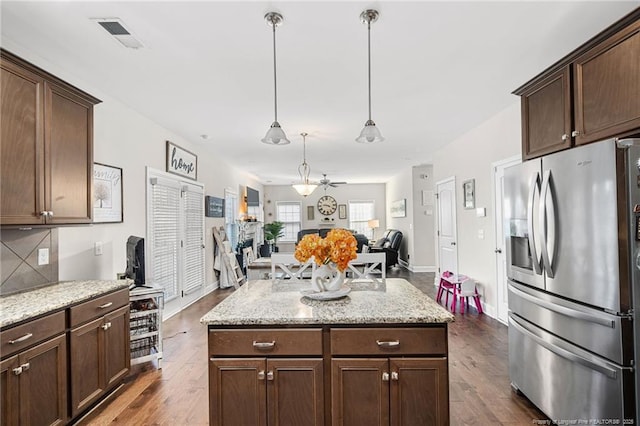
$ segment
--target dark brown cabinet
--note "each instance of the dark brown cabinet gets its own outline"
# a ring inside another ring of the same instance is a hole
[[[521,96],[522,118],[522,157],[526,160],[580,145],[635,132],[640,129],[640,9],[633,12],[573,52],[546,71],[513,92]]]
[[[71,329],[70,334],[70,382],[71,414],[73,418],[86,409],[125,377],[129,370],[130,362],[129,337],[129,317],[128,292],[126,289],[70,308]]]
[[[92,216],[93,124],[93,106],[100,101],[13,55],[1,49],[0,62],[1,105],[0,110],[1,146],[0,175],[3,185],[0,207],[0,220],[3,225],[65,224],[90,223]]]
[[[14,329],[2,332],[3,347],[14,347],[18,349],[22,346],[36,345],[12,354],[6,351],[7,358],[0,362],[0,420],[2,425],[55,425],[64,424],[68,421],[67,402],[67,341],[64,332],[64,317],[55,314]],[[49,323],[49,330],[43,330],[40,326],[45,322]],[[48,334],[47,339],[40,343],[38,342],[43,334]],[[55,330],[56,337],[51,337],[50,330]]]
[[[213,425],[308,425],[319,426],[324,424],[323,371],[322,358],[304,359],[260,359],[250,358],[222,359],[212,358],[210,362],[210,396],[212,403],[209,422]]]

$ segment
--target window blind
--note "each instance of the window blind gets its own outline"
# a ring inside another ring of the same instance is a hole
[[[183,193],[184,215],[185,231],[184,238],[184,283],[183,290],[185,294],[190,293],[204,285],[204,262],[205,264],[203,235],[204,225],[204,193],[202,187],[192,186],[188,186],[187,191]]]

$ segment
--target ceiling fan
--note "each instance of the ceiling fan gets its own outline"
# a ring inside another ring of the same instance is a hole
[[[337,187],[338,185],[347,184],[347,182],[332,182],[328,179],[326,174],[323,174],[323,178],[319,181],[319,184],[323,186],[324,190],[326,191],[328,187]]]

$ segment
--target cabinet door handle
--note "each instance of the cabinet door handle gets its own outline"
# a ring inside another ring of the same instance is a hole
[[[261,342],[253,341],[253,347],[257,349],[262,350],[271,349],[275,347],[276,341],[274,340],[275,341],[267,342]]]
[[[33,334],[32,333],[28,333],[23,336],[13,340],[9,340],[8,343],[10,344],[14,344],[23,342],[27,340],[33,336]]]
[[[391,380],[396,381],[400,380],[399,379],[399,375],[398,372],[392,372],[391,375]]]
[[[20,366],[20,367],[22,370],[22,372],[29,370],[30,366],[30,363],[25,363]]]
[[[400,346],[400,342],[399,340],[389,341],[384,341],[376,340],[377,345],[382,348],[393,348],[398,347]]]
[[[42,216],[46,218],[47,216],[48,218],[48,211],[41,211],[40,214],[40,216]]]
[[[580,135],[580,131],[576,130],[574,130],[573,132],[572,130],[571,136],[574,137],[575,137]]]
[[[564,142],[565,141],[569,139],[569,136],[566,134],[563,134],[561,138]]]
[[[388,382],[389,380],[389,373],[385,372],[383,372],[382,375],[382,381]]]
[[[265,372],[262,370],[258,372],[258,380],[264,380],[265,378]]]
[[[109,302],[99,306],[99,309],[105,309],[113,305],[113,302]]]
[[[17,368],[13,368],[12,371],[16,376],[20,375],[22,372],[22,367],[15,367]]]
[[[274,379],[274,375],[273,371],[268,371],[267,374],[267,380],[269,381],[273,381]]]
[[[109,322],[105,323],[105,324],[101,326],[103,330],[106,330],[110,328],[112,324],[110,323],[112,322]]]

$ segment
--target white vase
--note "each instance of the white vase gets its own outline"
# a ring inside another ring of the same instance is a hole
[[[329,291],[336,291],[340,289],[344,281],[343,272],[339,271],[335,265],[331,264],[323,264],[315,269],[312,274],[311,283],[313,289],[318,292]]]

